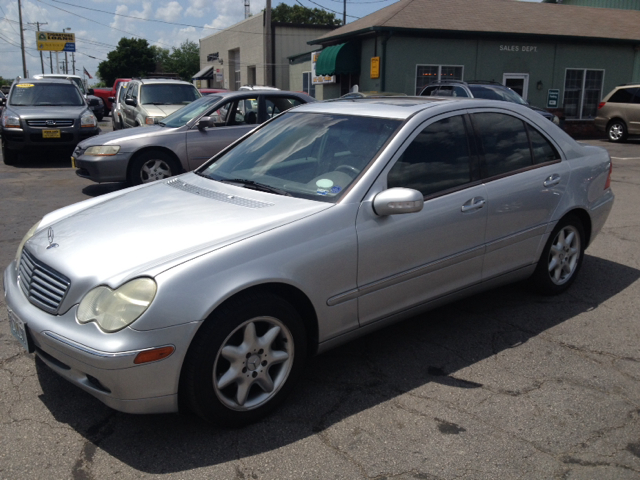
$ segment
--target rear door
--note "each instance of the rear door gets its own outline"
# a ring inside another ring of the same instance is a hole
[[[541,242],[553,215],[564,193],[569,180],[570,170],[567,162],[562,160],[557,146],[531,123],[513,113],[498,110],[474,111],[471,116],[481,160],[481,175],[486,188],[488,217],[486,231],[486,250],[483,271],[483,279],[491,278],[531,264],[537,261],[542,246]]]

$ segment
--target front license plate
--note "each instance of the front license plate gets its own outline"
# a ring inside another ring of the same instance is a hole
[[[25,325],[23,321],[18,317],[10,310],[8,310],[8,315],[10,327],[11,331],[13,335],[30,354],[34,350],[30,343],[28,333]]]
[[[42,133],[43,138],[61,138],[61,131],[57,129],[53,129],[55,130],[43,130]]]
[[[75,157],[71,156],[71,164],[73,169],[77,168],[76,166],[75,159],[76,161]]]

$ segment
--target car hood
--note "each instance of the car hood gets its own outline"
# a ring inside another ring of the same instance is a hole
[[[32,119],[40,119],[44,118],[49,119],[77,119],[86,111],[88,111],[88,108],[85,104],[80,106],[39,106],[35,107],[29,106],[9,106],[8,109],[17,114],[23,119],[27,120]]]
[[[185,104],[161,105],[143,104],[144,108],[147,112],[148,116],[157,117],[165,117],[185,106]]]
[[[153,183],[99,203],[89,199],[89,207],[52,222],[34,235],[25,246],[37,259],[71,279],[72,287],[80,295],[99,284],[107,284],[115,288],[128,279],[143,275],[154,276],[171,267],[195,257],[298,220],[330,208],[332,204],[270,194],[209,180],[192,173]],[[70,291],[69,295],[73,300],[74,294]]]
[[[175,130],[171,128],[154,125],[155,126],[130,128],[111,132],[88,138],[78,144],[79,149],[83,151],[90,146],[105,145],[119,145],[126,149],[127,143],[122,142],[134,142],[139,139],[144,138],[152,138],[156,136],[168,133]]]

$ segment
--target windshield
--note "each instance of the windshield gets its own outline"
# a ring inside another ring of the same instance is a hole
[[[489,99],[492,100],[507,101],[523,105],[527,105],[527,102],[522,99],[519,95],[509,88],[499,86],[481,85],[469,85],[469,88],[475,98]]]
[[[171,105],[188,104],[195,100],[201,96],[195,87],[191,85],[169,84],[151,84],[141,86],[140,100],[141,104],[166,105]]]
[[[85,101],[75,85],[69,84],[56,84],[38,83],[34,84],[25,83],[17,85],[11,90],[10,105],[15,106],[81,106],[85,105]]]
[[[161,125],[172,128],[177,128],[186,125],[191,120],[205,113],[215,103],[219,101],[221,97],[217,96],[211,96],[211,95],[202,98],[180,109],[164,118],[160,123]]]
[[[296,197],[328,202],[335,202],[370,162],[402,122],[398,120],[342,115],[305,113],[297,112],[279,116],[212,163],[206,164],[196,173],[214,180],[232,183],[253,182],[279,190]]]

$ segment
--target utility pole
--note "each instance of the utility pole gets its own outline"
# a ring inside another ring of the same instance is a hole
[[[45,72],[44,70],[44,66],[43,55],[42,50],[40,50],[40,58],[41,62],[42,74],[46,73]],[[35,22],[36,27],[37,25],[37,32],[41,31],[40,30],[40,25],[46,25],[49,23],[45,23]],[[34,23],[32,22],[31,22],[27,24],[33,25]]]
[[[24,42],[24,38],[22,18],[21,9],[21,0],[18,0],[19,18],[20,37],[21,41],[21,48],[23,68],[23,74],[24,78],[27,78],[27,73],[25,53]]]
[[[346,25],[346,16],[347,2],[348,1],[344,0],[343,11],[343,26]]]
[[[66,50],[65,52],[65,64],[64,73],[67,74],[69,73],[68,68],[68,56]],[[66,30],[71,30],[70,26],[66,28],[63,28],[63,34],[66,33]]]
[[[52,57],[52,53],[53,52],[49,51],[50,59],[50,73],[53,74],[53,66]]]
[[[76,73],[75,62],[75,52],[72,52],[72,59],[73,75],[77,74]]]
[[[264,50],[265,54],[265,84],[268,86],[275,86],[272,76],[272,70],[271,66],[272,62],[272,36],[271,13],[271,0],[266,0],[265,18],[265,46]]]

